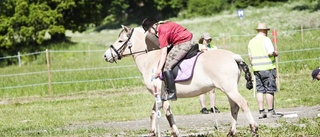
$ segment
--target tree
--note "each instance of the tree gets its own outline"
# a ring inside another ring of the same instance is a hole
[[[204,0],[200,1],[196,0],[189,0],[188,5],[188,10],[187,8],[188,14],[187,18],[188,17],[200,15],[203,16],[209,16],[215,13],[218,13],[223,10],[224,6],[228,3],[224,0]]]
[[[7,0],[0,3],[0,19],[1,23],[0,28],[0,47],[7,49],[17,44],[24,43],[25,46],[35,46],[40,44],[43,42],[45,34],[48,32],[51,36],[51,40],[61,40],[65,38],[65,30],[80,31],[80,32],[85,31],[90,24],[99,23],[102,17],[100,15],[100,10],[102,7],[101,0],[97,0],[93,1],[89,0]]]

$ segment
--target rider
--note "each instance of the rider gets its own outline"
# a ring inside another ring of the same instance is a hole
[[[158,36],[158,40],[160,45],[161,53],[160,61],[154,78],[158,78],[163,69],[164,80],[166,87],[166,91],[168,91],[168,96],[163,100],[177,100],[176,93],[176,88],[172,72],[172,68],[183,58],[196,43],[193,40],[193,34],[182,26],[174,22],[168,20],[164,21],[159,21],[151,17],[147,17],[142,22],[142,26],[145,31],[153,34]]]

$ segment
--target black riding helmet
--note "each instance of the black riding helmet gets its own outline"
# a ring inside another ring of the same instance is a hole
[[[157,23],[159,21],[152,17],[148,17],[146,18],[142,21],[142,26],[145,31],[146,32],[149,28],[153,26],[153,24]]]

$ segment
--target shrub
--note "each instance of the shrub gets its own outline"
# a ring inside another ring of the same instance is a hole
[[[204,0],[200,1],[196,0],[189,0],[187,7],[188,16],[187,14],[187,16],[191,17],[199,15],[202,16],[209,16],[215,13],[218,13],[223,10],[224,7],[227,3],[227,1],[223,0],[213,0],[215,1],[209,0]]]

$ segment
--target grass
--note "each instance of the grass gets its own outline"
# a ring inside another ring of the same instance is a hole
[[[21,73],[44,72],[35,75],[24,74],[17,76],[1,77],[0,87],[22,85],[42,84],[44,85],[21,88],[5,89],[0,89],[0,136],[135,136],[148,133],[148,129],[122,131],[100,127],[82,127],[71,129],[64,129],[73,125],[88,125],[98,122],[124,121],[141,119],[149,117],[153,99],[143,86],[142,79],[138,78],[126,80],[107,80],[111,78],[138,76],[140,75],[136,67],[113,68],[116,66],[133,65],[134,63],[130,57],[123,59],[116,64],[105,63],[102,57],[104,51],[94,52],[51,52],[50,57],[52,74],[53,88],[53,95],[48,94],[46,58],[44,53],[40,54],[35,62],[24,62],[23,67],[11,66],[0,68],[0,75]],[[278,29],[279,49],[279,68],[281,84],[280,90],[276,95],[276,108],[287,108],[301,106],[314,106],[320,104],[319,82],[311,82],[311,72],[314,68],[319,66],[319,39],[320,33],[319,29],[304,31],[303,36],[300,31],[301,24],[306,28],[319,28],[320,12],[296,11],[290,10],[300,3],[289,3],[281,6],[267,7],[261,9],[251,8],[245,9],[245,16],[242,21],[237,17],[235,11],[230,11],[209,17],[201,17],[185,20],[172,19],[182,24],[194,33],[196,39],[205,31],[211,33],[215,38],[213,42],[220,48],[225,48],[241,55],[247,61],[247,43],[255,34],[254,29],[258,22],[266,22],[270,27]],[[73,34],[67,33],[77,44],[71,46],[63,45],[53,50],[105,50],[117,37],[119,30],[107,30],[100,32],[94,32],[79,34]],[[259,136],[320,136],[319,130],[319,118],[301,119],[297,125],[280,121],[284,128],[261,127]],[[177,100],[171,104],[175,115],[187,115],[198,114],[200,109],[198,97]],[[240,93],[249,101],[251,111],[257,110],[257,104],[253,92],[245,89],[245,82],[242,76],[239,87]],[[227,97],[217,90],[216,94],[217,106],[223,112],[229,112]],[[250,136],[246,128],[238,127],[240,136]],[[205,136],[225,136],[225,130],[221,132]],[[80,68],[103,68],[83,71],[74,71]],[[73,84],[66,83],[60,84],[58,82],[67,82],[70,81],[81,81]],[[88,79],[99,82],[80,82]],[[58,70],[71,70],[64,73]],[[136,103],[142,101],[142,104]]]

